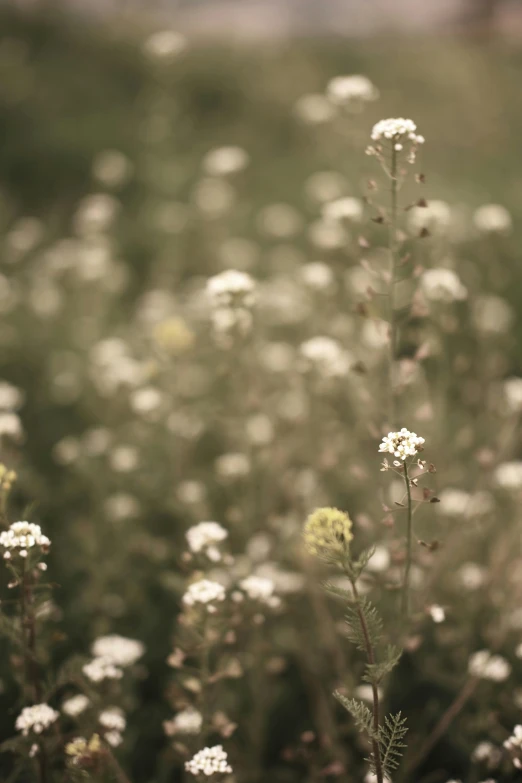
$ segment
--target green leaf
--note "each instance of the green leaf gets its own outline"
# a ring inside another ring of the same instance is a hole
[[[382,681],[384,677],[392,671],[398,663],[402,655],[402,650],[401,650],[393,645],[388,645],[385,652],[384,658],[381,662],[373,664],[367,664],[364,679],[368,682],[378,685]]]
[[[401,717],[400,711],[398,714],[386,716],[383,723],[380,728],[378,738],[381,755],[381,760],[384,772],[387,777],[391,778],[392,773],[398,768],[403,751],[406,746],[402,741],[408,730],[405,725],[406,719]]]
[[[335,691],[333,695],[339,702],[350,714],[354,720],[358,729],[367,733],[371,738],[375,738],[375,733],[373,727],[373,716],[371,710],[362,701],[344,696],[339,691]]]
[[[377,645],[381,637],[383,625],[381,618],[376,609],[368,599],[364,597],[358,603],[352,602],[348,609],[346,619],[348,626],[347,637],[362,651],[367,653],[367,641],[359,613],[361,614],[364,619],[368,636],[368,640],[373,648]]]

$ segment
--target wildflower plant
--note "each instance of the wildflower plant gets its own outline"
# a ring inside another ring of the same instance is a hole
[[[339,691],[334,692],[335,697],[350,714],[355,722],[357,729],[366,735],[371,745],[370,764],[378,783],[390,778],[399,765],[404,746],[403,740],[407,731],[401,712],[383,717],[381,710],[379,687],[386,676],[396,667],[402,652],[391,644],[382,649],[383,623],[378,611],[367,597],[361,595],[357,584],[375,550],[369,549],[354,558],[350,544],[353,538],[351,520],[346,513],[334,508],[318,508],[308,517],[304,530],[304,540],[307,551],[346,576],[350,586],[349,590],[330,583],[325,583],[325,590],[346,602],[347,636],[366,657],[366,663],[363,679],[370,684],[372,695],[372,709],[368,708],[364,702],[355,698],[349,698]]]

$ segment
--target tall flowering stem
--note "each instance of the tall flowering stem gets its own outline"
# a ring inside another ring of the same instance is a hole
[[[411,482],[408,471],[408,464],[404,462],[403,467],[407,498],[407,520],[406,543],[406,557],[403,584],[402,587],[402,612],[403,618],[407,618],[409,614],[410,594],[410,579],[412,559],[413,527],[413,518],[411,488]]]
[[[397,329],[395,309],[395,293],[397,258],[397,220],[398,198],[397,152],[393,144],[391,154],[390,178],[391,182],[391,206],[389,220],[389,233],[388,238],[389,254],[388,311],[389,333],[388,337],[389,359],[388,363],[389,403],[389,426],[394,426],[396,414],[396,394],[394,378],[394,370],[396,358],[397,342]]]

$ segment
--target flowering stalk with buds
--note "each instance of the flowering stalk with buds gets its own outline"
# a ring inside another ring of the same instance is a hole
[[[390,181],[390,206],[388,218],[388,243],[389,261],[387,277],[388,291],[388,347],[389,425],[394,426],[396,414],[396,395],[395,368],[398,346],[398,329],[395,297],[399,259],[399,251],[397,238],[398,228],[398,194],[406,174],[401,168],[402,163],[414,164],[418,147],[424,143],[424,138],[416,132],[416,125],[412,120],[401,118],[391,118],[378,122],[372,129],[371,138],[374,143],[366,149],[367,154],[377,158]]]
[[[392,671],[401,657],[402,651],[392,645],[387,645],[383,650],[381,643],[383,623],[377,610],[366,596],[361,596],[357,584],[373,553],[373,549],[365,550],[357,559],[352,555],[350,544],[352,538],[352,523],[347,513],[334,508],[320,508],[312,513],[305,524],[304,535],[305,544],[309,552],[341,572],[349,580],[350,590],[329,583],[325,584],[325,589],[335,596],[343,599],[347,604],[348,638],[367,656],[364,678],[371,686],[372,696],[372,707],[371,711],[361,700],[348,697],[338,691],[334,692],[335,697],[352,716],[358,729],[367,736],[371,745],[370,765],[378,783],[383,783],[399,765],[404,747],[403,739],[407,731],[401,712],[383,717],[380,709],[379,687],[384,678]]]

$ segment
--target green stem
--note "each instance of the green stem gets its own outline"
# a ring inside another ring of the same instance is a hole
[[[210,646],[207,641],[208,616],[205,616],[202,632],[202,645],[200,653],[200,672],[201,682],[200,705],[200,709],[202,717],[202,722],[201,733],[202,743],[205,744],[209,729],[210,717],[208,713],[208,691],[210,672]]]
[[[411,491],[411,487],[407,464],[404,461],[404,477],[407,495],[407,510],[406,559],[402,592],[402,611],[403,619],[407,618],[409,613],[410,595],[410,576],[412,560],[413,519]]]
[[[373,707],[372,711],[373,719],[373,729],[374,735],[371,739],[372,748],[375,765],[375,770],[377,779],[377,783],[383,783],[384,776],[379,744],[376,738],[379,733],[380,727],[380,709],[378,688],[376,684],[371,682]],[[368,662],[371,666],[375,664],[375,656],[366,621],[360,603],[360,599],[355,580],[349,576],[355,602],[357,614],[365,642],[366,652]]]
[[[389,335],[388,346],[389,350],[388,363],[389,405],[389,427],[393,429],[396,415],[396,396],[394,378],[394,368],[396,359],[397,337],[397,327],[395,315],[395,296],[397,253],[397,214],[398,200],[397,153],[393,144],[392,151],[390,174],[391,182],[391,203],[388,238],[389,256],[389,287],[388,306]]]

